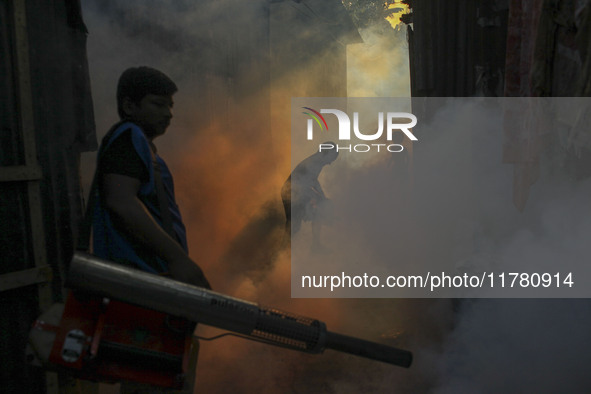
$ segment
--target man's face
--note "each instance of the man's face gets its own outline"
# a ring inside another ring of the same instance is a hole
[[[142,128],[149,139],[152,139],[165,133],[172,117],[172,113],[173,101],[171,96],[163,96],[152,94],[148,94],[138,103],[129,102],[125,109],[130,119],[136,123]]]

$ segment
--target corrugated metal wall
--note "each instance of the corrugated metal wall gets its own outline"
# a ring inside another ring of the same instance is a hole
[[[28,367],[25,358],[26,339],[31,324],[40,311],[61,298],[63,274],[72,251],[73,237],[81,211],[78,165],[80,151],[96,148],[93,113],[85,51],[86,30],[83,24],[78,1],[2,0],[0,6],[0,150],[0,307],[3,312],[0,316],[0,351],[3,361],[0,365],[0,377],[3,392],[26,393],[45,392],[44,374],[39,370]]]
[[[412,97],[467,97],[476,95],[481,96],[502,96],[502,91],[507,28],[508,6],[501,1],[481,0],[477,1],[469,0],[446,1],[438,0],[412,0],[412,26],[410,46]]]

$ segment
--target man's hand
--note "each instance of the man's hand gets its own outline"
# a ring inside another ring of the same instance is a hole
[[[172,278],[190,284],[208,289],[212,289],[202,270],[188,257],[169,262],[170,273]]]
[[[105,174],[102,178],[102,185],[106,206],[110,213],[118,218],[123,225],[126,236],[130,237],[148,251],[156,255],[168,263],[171,275],[174,279],[210,289],[210,285],[202,271],[188,256],[185,251],[176,240],[169,236],[155,220],[137,196],[141,183],[139,179],[118,174]]]

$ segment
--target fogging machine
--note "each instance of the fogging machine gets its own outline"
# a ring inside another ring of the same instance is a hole
[[[318,320],[259,305],[202,288],[114,263],[77,251],[72,258],[66,285],[74,290],[68,298],[59,326],[53,326],[36,321],[37,328],[52,331],[55,335],[49,359],[51,364],[67,368],[83,378],[104,381],[130,380],[171,387],[181,387],[186,372],[193,325],[188,322],[195,322],[223,329],[247,338],[316,355],[330,349],[403,367],[411,366],[412,354],[408,351],[328,331],[325,324]]]

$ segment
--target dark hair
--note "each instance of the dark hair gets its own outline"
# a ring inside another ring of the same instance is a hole
[[[123,119],[125,115],[122,107],[124,98],[128,97],[133,103],[139,103],[146,95],[151,94],[166,96],[172,96],[177,90],[177,86],[169,77],[160,71],[146,66],[128,68],[123,72],[119,79],[117,87],[117,103],[119,116]]]
[[[326,141],[321,144],[322,145],[332,145],[332,148],[331,148],[327,150],[321,150],[320,153],[324,163],[332,163],[339,155],[338,149],[338,145],[332,141]]]
[[[319,145],[332,145],[332,148],[325,150],[322,151],[323,154],[336,153],[338,154],[337,144],[335,142],[331,141],[326,141]]]

